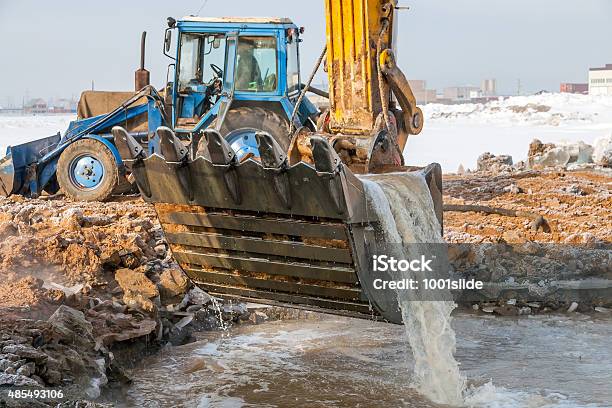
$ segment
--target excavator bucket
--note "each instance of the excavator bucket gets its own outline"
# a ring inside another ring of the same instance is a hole
[[[130,164],[144,199],[154,205],[175,259],[194,282],[213,295],[253,302],[282,305],[329,313],[402,323],[397,298],[383,291],[375,291],[372,283],[375,278],[390,278],[381,274],[373,275],[370,267],[372,255],[376,254],[380,222],[367,197],[364,182],[346,167],[324,137],[311,137],[314,165],[301,162],[290,167],[286,155],[271,136],[263,132],[256,135],[261,159],[239,162],[228,143],[214,130],[204,132],[209,145],[204,154],[194,159],[188,158],[180,143],[169,129],[159,129],[160,153],[146,158],[134,151]],[[429,184],[433,199],[441,209],[441,176],[439,164],[414,172]],[[113,131],[118,148],[129,151],[129,134],[116,127]]]

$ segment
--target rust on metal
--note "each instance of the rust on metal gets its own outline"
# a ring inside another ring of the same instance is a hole
[[[161,203],[156,202],[155,206],[174,257],[189,277],[213,294],[236,297],[249,300],[262,299],[301,305],[312,310],[331,310],[341,314],[348,313],[357,317],[367,311],[368,318],[373,316],[367,299],[361,290],[353,259],[346,225],[338,221],[296,216],[292,217],[237,211],[210,209],[202,206]]]

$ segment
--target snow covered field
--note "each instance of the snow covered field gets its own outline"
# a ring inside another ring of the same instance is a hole
[[[487,151],[496,154],[511,154],[515,162],[526,159],[529,144],[535,137],[544,142],[583,141],[592,145],[597,138],[612,134],[612,97],[596,97],[566,94],[545,94],[511,98],[486,104],[441,105],[431,104],[424,107],[426,122],[423,134],[409,138],[405,152],[406,162],[411,165],[425,165],[432,162],[440,162],[445,172],[456,172],[459,166],[474,169],[479,155]],[[74,116],[70,115],[46,116],[10,116],[0,115],[0,154],[4,155],[6,146],[22,143],[64,131]]]
[[[67,128],[70,121],[76,119],[76,115],[40,115],[18,116],[0,115],[0,157],[4,156],[6,151],[6,147],[12,145],[16,145],[34,140],[40,138],[51,136],[59,132],[63,133]]]
[[[471,104],[451,105],[429,104],[423,108],[426,118],[424,131],[419,135],[411,137],[404,152],[408,165],[425,165],[432,162],[440,162],[445,173],[456,172],[459,166],[474,169],[479,155],[487,151],[496,155],[511,154],[516,162],[527,159],[528,145],[535,137],[545,143],[583,141],[588,144],[593,144],[598,138],[612,134],[612,97],[595,97],[583,95],[563,94],[545,94],[511,98],[486,104]]]

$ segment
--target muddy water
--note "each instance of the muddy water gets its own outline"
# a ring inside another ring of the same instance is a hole
[[[454,357],[456,343],[451,314],[455,307],[454,301],[419,301],[414,291],[398,290],[397,295],[408,342],[415,361],[412,385],[431,401],[456,406],[463,404],[465,388],[465,380]],[[440,225],[434,213],[434,205],[427,185],[423,177],[417,173],[405,173],[368,176],[364,184],[370,206],[375,212],[382,225],[381,238],[384,243],[396,243],[402,250],[395,256],[399,259],[417,259],[423,255],[431,259],[434,254],[428,254],[428,244],[443,243]],[[392,274],[396,280],[413,279],[419,282],[428,277],[426,272],[402,272],[398,271]],[[439,296],[449,299],[450,296],[439,293]],[[393,205],[389,203],[401,203],[401,205]]]
[[[612,399],[612,322],[548,317],[518,320],[507,320],[468,316],[450,317],[455,305],[451,302],[425,302],[416,300],[406,291],[397,295],[405,326],[395,326],[328,317],[315,321],[280,322],[259,326],[247,326],[224,333],[212,333],[196,344],[169,350],[162,356],[145,361],[133,374],[136,381],[124,398],[125,405],[227,407],[253,406],[284,407],[288,406],[341,407],[437,407],[436,402],[460,406],[491,407],[555,407],[606,406]],[[370,205],[383,226],[381,239],[388,243],[441,242],[440,230],[426,184],[418,177],[390,178],[385,175],[372,177],[365,183]],[[402,207],[390,206],[388,202],[402,202]],[[408,259],[421,254],[401,253]]]
[[[166,349],[162,354],[144,360],[132,373],[134,383],[121,398],[121,406],[173,407],[234,407],[253,406],[276,407],[438,407],[407,386],[412,378],[413,357],[406,347],[406,336],[404,327],[351,319],[322,316],[321,320],[283,321],[254,326],[242,326],[225,333],[218,332],[202,335],[198,342],[184,346]],[[469,405],[477,407],[530,407],[612,407],[612,319],[554,316],[512,319],[481,317],[459,314],[453,321],[458,340],[456,357],[469,380],[468,385],[478,387],[477,394],[468,398]],[[494,385],[486,385],[492,379]]]

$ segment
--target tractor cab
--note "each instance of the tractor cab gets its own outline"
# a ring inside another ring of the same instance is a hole
[[[300,91],[299,47],[301,30],[287,18],[206,18],[189,16],[177,21],[170,19],[166,35],[166,53],[170,48],[172,30],[178,35],[175,56],[166,55],[176,60],[173,81],[168,84],[167,91],[171,93],[172,127],[178,135],[191,140],[204,129],[213,128],[221,132],[240,156],[257,153],[255,137],[256,131],[263,130],[270,132],[283,147],[288,147],[288,136],[289,122]],[[296,118],[298,128],[317,115],[319,110],[306,99],[301,105]],[[262,128],[262,122],[273,123],[274,129]],[[270,122],[270,115],[274,116]]]

